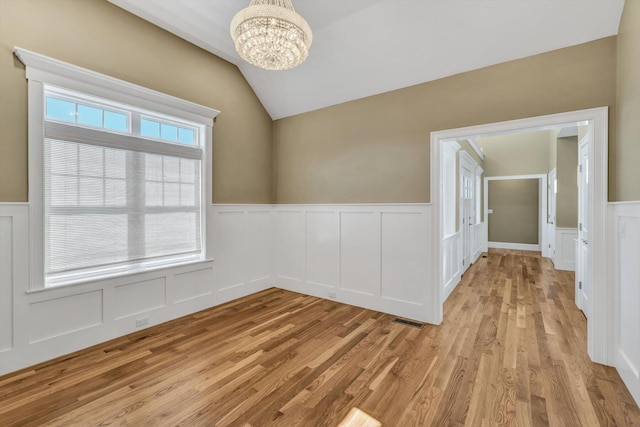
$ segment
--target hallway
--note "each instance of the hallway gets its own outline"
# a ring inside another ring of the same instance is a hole
[[[0,378],[0,425],[92,425],[111,423],[117,425],[225,425],[336,426],[354,406],[390,426],[496,425],[545,426],[640,425],[640,411],[614,369],[591,363],[586,354],[586,321],[573,302],[573,274],[554,270],[550,261],[533,252],[494,250],[471,267],[445,305],[445,320],[440,327],[428,325],[420,329],[393,322],[393,316],[277,289],[272,289],[105,343],[53,361]]]

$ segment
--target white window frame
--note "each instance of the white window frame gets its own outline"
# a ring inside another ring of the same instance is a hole
[[[170,120],[176,118],[203,126],[204,132],[200,136],[199,146],[203,151],[201,178],[201,224],[203,261],[209,259],[210,243],[206,229],[206,208],[212,204],[212,161],[211,150],[214,119],[220,111],[175,97],[54,59],[19,47],[14,47],[14,53],[26,67],[26,77],[28,81],[28,132],[29,184],[30,261],[29,291],[45,290],[44,255],[44,184],[43,180],[44,172],[43,155],[44,133],[45,85],[58,87],[153,112],[153,117]],[[174,263],[156,263],[142,264],[133,270],[107,273],[101,276],[80,277],[50,288],[91,280],[95,280],[184,264],[178,260]],[[135,120],[131,119],[131,126],[135,126]]]

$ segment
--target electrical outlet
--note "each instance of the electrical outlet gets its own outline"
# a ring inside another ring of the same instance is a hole
[[[337,298],[337,294],[336,291],[329,291],[328,294],[329,297],[332,298]]]
[[[148,326],[150,321],[148,317],[143,318],[137,319],[136,320],[136,327],[138,328],[146,326]]]

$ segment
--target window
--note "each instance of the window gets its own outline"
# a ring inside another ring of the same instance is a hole
[[[130,270],[134,266],[180,260],[199,259],[202,255],[202,211],[200,130],[197,124],[163,118],[152,119],[149,112],[143,112],[131,106],[119,105],[115,110],[109,101],[57,88],[45,86],[44,145],[44,271],[49,285],[88,275]],[[153,122],[160,133],[147,132]]]
[[[218,111],[15,47],[14,52],[25,65],[29,88],[29,181],[31,270],[29,290],[33,290],[167,267],[206,259],[206,236],[205,205],[211,202],[210,145],[213,120]]]

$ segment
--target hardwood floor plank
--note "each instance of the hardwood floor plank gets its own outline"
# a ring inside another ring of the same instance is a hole
[[[419,329],[393,322],[394,316],[277,289],[271,289],[86,349],[0,378],[0,426],[130,425],[239,426],[337,426],[346,418],[354,423],[355,407],[385,426],[640,426],[640,411],[614,369],[590,362],[586,353],[586,320],[574,303],[573,273],[554,270],[552,263],[535,252],[492,250],[469,268],[445,304],[443,324]]]

